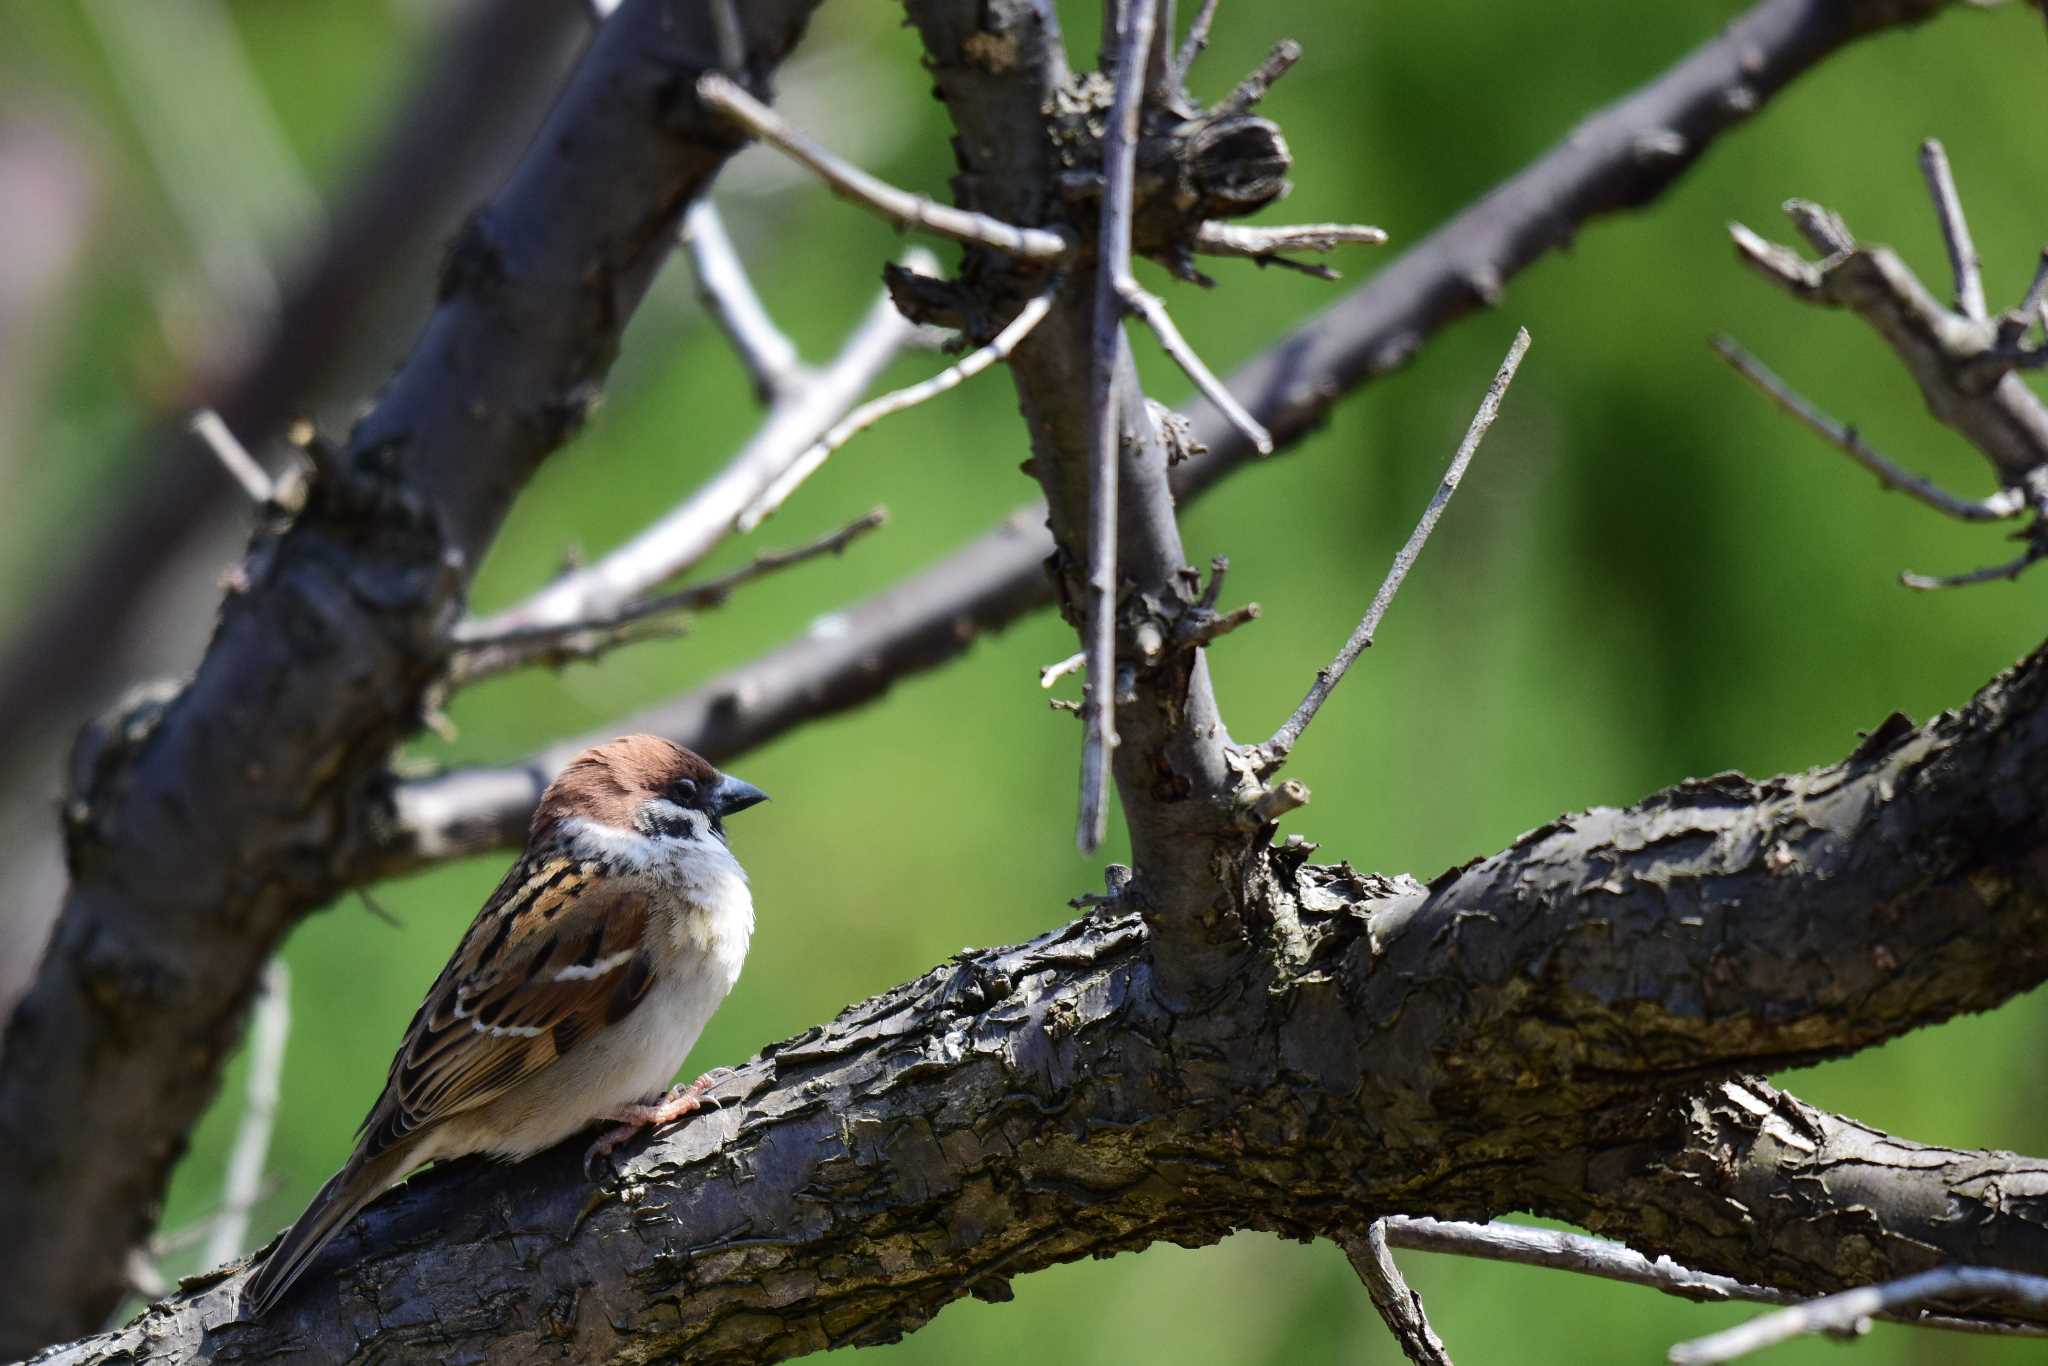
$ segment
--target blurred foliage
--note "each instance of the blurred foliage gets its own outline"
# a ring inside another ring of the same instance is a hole
[[[1936,597],[1899,589],[1895,571],[1971,568],[2009,554],[1996,532],[1950,524],[1874,483],[1777,414],[1710,355],[1705,336],[1724,329],[1893,456],[1964,492],[1988,488],[1984,462],[1933,422],[1884,347],[1854,319],[1797,306],[1735,264],[1723,227],[1732,218],[1789,240],[1776,206],[1793,194],[1834,206],[1864,239],[1894,243],[1941,293],[1946,267],[1914,158],[1921,137],[1947,141],[1998,307],[2018,299],[2044,231],[2036,179],[2042,21],[2017,4],[1882,37],[1836,57],[1723,144],[1651,211],[1598,225],[1509,287],[1503,306],[1432,341],[1411,367],[1343,404],[1323,432],[1188,510],[1190,553],[1231,555],[1230,598],[1266,608],[1213,657],[1226,714],[1242,735],[1269,731],[1348,630],[1418,510],[1518,322],[1536,343],[1489,444],[1372,652],[1308,736],[1294,767],[1317,798],[1288,824],[1360,866],[1433,875],[1571,807],[1624,803],[1681,778],[1735,767],[1757,775],[1834,760],[1894,707],[1921,716],[1951,706],[2039,640],[2048,575]],[[733,766],[777,798],[733,831],[756,883],[761,925],[746,976],[689,1066],[734,1061],[966,946],[1024,939],[1066,918],[1065,899],[1101,878],[1071,847],[1078,734],[1036,687],[1035,668],[1072,650],[1065,628],[1045,614],[854,715],[811,726]],[[1402,249],[1608,100],[1653,76],[1737,12],[1725,4],[1299,3],[1224,9],[1196,93],[1219,95],[1281,35],[1302,39],[1308,56],[1267,103],[1295,150],[1297,190],[1268,219],[1373,221]],[[601,663],[482,686],[453,705],[459,739],[416,746],[425,760],[502,759],[674,693],[925,563],[1031,495],[1013,395],[998,374],[859,437],[755,540],[788,544],[886,501],[892,524],[829,567],[808,567],[752,588],[678,642],[643,646]],[[0,517],[0,622],[60,573],[177,358],[154,301],[193,259],[120,89],[70,7],[13,5],[0,15],[0,75],[11,95],[61,107],[109,180],[112,204],[51,346],[55,359]],[[1009,1307],[963,1302],[885,1355],[895,1361],[1256,1362],[1398,1360],[1339,1252],[1244,1235],[1210,1250],[1165,1249],[1023,1278]],[[735,361],[695,311],[679,270],[665,278],[633,327],[600,418],[533,483],[487,566],[476,599],[487,609],[541,583],[573,546],[602,551],[691,486],[746,437],[757,415]],[[288,1220],[345,1152],[407,1016],[503,864],[489,857],[378,889],[397,930],[347,900],[308,921],[290,943],[295,1022],[261,1236]],[[2041,1053],[2048,998],[2035,996],[1786,1080],[1807,1098],[1920,1140],[2048,1153]],[[431,2],[233,4],[250,63],[311,183],[335,195],[433,33]],[[1657,1361],[1668,1344],[1743,1316],[1577,1278],[1417,1255],[1405,1259],[1454,1355],[1471,1364]],[[799,119],[900,183],[945,193],[949,132],[898,9],[873,0],[826,5],[784,90]],[[898,235],[750,152],[729,177],[728,213],[770,307],[814,359],[827,355],[869,300]],[[1222,261],[1213,293],[1164,284],[1179,321],[1220,371],[1255,352],[1345,287]],[[240,1107],[238,1063],[179,1172],[165,1226],[205,1214]],[[1881,1329],[1855,1353],[1861,1363],[2037,1361],[2040,1348]],[[1093,55],[1094,9],[1064,4],[1076,62]],[[1188,386],[1139,339],[1153,392],[1179,400]],[[1835,1347],[1805,1342],[1771,1359],[1836,1362]],[[888,381],[904,383],[942,362],[915,354]],[[1339,262],[1354,281],[1380,259],[1361,252]]]

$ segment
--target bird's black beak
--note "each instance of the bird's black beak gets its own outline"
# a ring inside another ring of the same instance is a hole
[[[710,806],[714,815],[720,818],[769,800],[767,794],[751,784],[726,774],[712,792]]]

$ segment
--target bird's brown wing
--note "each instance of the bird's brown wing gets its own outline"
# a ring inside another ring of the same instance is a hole
[[[476,920],[411,1023],[378,1102],[364,1121],[358,1159],[372,1158],[422,1129],[493,1100],[552,1064],[604,1025],[624,1019],[653,984],[653,963],[643,946],[650,911],[646,894],[607,877],[597,863],[553,855],[523,860],[513,868]]]

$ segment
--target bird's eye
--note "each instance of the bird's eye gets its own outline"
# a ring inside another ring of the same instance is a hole
[[[669,786],[668,793],[671,799],[681,805],[691,805],[697,800],[698,788],[695,781],[688,779],[681,779],[674,782]]]

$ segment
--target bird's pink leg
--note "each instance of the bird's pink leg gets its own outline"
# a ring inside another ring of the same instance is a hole
[[[604,1117],[615,1122],[616,1126],[606,1131],[588,1149],[585,1159],[586,1174],[594,1174],[597,1163],[626,1141],[644,1129],[672,1124],[696,1112],[704,1106],[703,1093],[733,1075],[733,1068],[716,1068],[700,1077],[686,1087],[673,1088],[655,1101],[623,1107]]]

